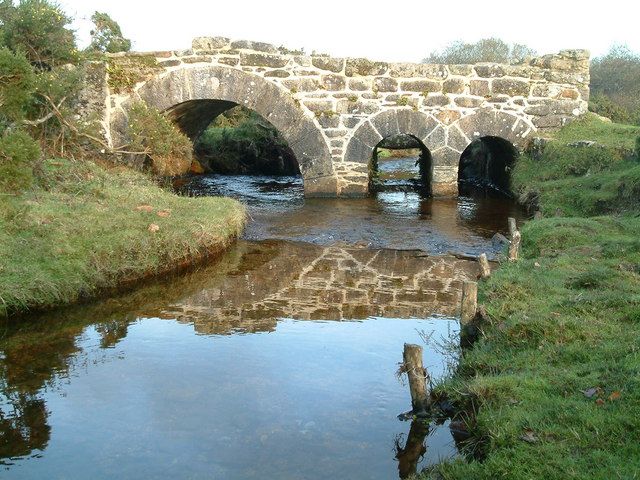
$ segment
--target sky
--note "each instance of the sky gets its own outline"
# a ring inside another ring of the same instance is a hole
[[[528,2],[463,0],[449,1],[412,0],[380,1],[329,0],[309,1],[271,0],[256,1],[252,0],[199,1],[195,0],[160,1],[118,0],[99,1],[85,0],[58,0],[66,12],[76,18],[74,24],[81,46],[87,45],[91,26],[90,17],[94,11],[106,12],[121,25],[124,36],[133,40],[133,50],[144,51],[190,48],[193,36],[223,36],[231,38],[262,41],[295,49],[304,48],[307,53],[314,51],[335,56],[366,57],[374,60],[418,62],[434,50],[440,49],[456,39],[470,42],[489,37],[499,37],[506,41],[527,44],[541,54],[552,53],[568,48],[586,48],[595,56],[602,55],[615,43],[627,44],[633,51],[640,52],[640,33],[635,1],[610,0],[594,9],[584,1],[534,0]]]

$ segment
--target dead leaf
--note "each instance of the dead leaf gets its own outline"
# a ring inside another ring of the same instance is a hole
[[[149,232],[155,233],[155,232],[159,231],[160,227],[156,224],[152,223],[153,224],[150,224],[148,228]]]
[[[539,441],[539,438],[534,434],[536,433],[532,430],[529,429],[525,430],[524,434],[520,436],[520,440],[524,441],[528,443],[535,443]]]
[[[140,211],[147,212],[147,213],[152,212],[154,208],[150,205],[140,205],[136,207],[135,208],[136,211]]]
[[[161,210],[157,212],[157,215],[160,217],[166,217],[170,216],[170,210]]]
[[[604,401],[603,399],[599,398],[594,402],[599,406],[603,406],[605,402]]]
[[[613,401],[617,400],[621,398],[621,392],[619,391],[614,391],[608,396],[609,401]]]

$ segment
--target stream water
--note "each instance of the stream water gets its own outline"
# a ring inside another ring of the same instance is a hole
[[[494,251],[490,236],[505,229],[507,217],[520,212],[507,201],[482,199],[429,200],[413,192],[385,192],[364,200],[303,200],[297,178],[200,177],[187,187],[194,194],[227,194],[246,201],[252,219],[242,240],[218,259],[193,271],[149,283],[129,293],[89,304],[74,306],[7,327],[0,344],[0,478],[200,478],[249,479],[404,478],[426,466],[458,454],[446,418],[424,426],[396,418],[410,407],[409,388],[395,377],[405,342],[425,345],[425,363],[435,381],[447,374],[456,359],[457,314],[462,282],[477,275],[476,263],[441,253]]]

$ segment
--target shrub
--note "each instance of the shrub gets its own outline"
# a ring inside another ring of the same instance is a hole
[[[15,52],[20,51],[24,52],[30,62],[42,69],[48,69],[66,63],[75,63],[78,58],[73,31],[67,28],[72,19],[65,15],[60,7],[45,0],[21,0],[15,7],[10,0],[3,0],[0,6],[0,23],[3,27],[0,31],[0,42]]]
[[[193,146],[190,139],[180,131],[168,118],[158,111],[141,102],[134,105],[130,112],[129,125],[132,138],[132,146],[137,149],[145,150],[150,161],[153,172],[160,176],[174,176],[186,173],[191,166]]]
[[[6,124],[20,119],[24,117],[25,106],[31,101],[32,95],[35,88],[35,76],[33,70],[26,57],[22,54],[17,54],[12,52],[6,48],[0,48],[0,104],[2,108],[0,115],[0,121]]]
[[[423,60],[424,63],[472,64],[482,62],[511,63],[519,63],[529,56],[535,55],[536,51],[522,44],[509,44],[498,38],[486,38],[473,43],[467,43],[460,41],[453,42],[440,51],[434,51],[430,53],[428,57]]]
[[[33,164],[40,154],[40,150],[37,143],[25,132],[19,130],[17,131],[7,131],[0,139],[0,191],[7,193],[18,193],[30,187],[33,182]]]
[[[595,112],[609,117],[616,122],[640,124],[640,81],[640,54],[633,52],[627,47],[623,45],[614,45],[606,55],[592,59],[590,71],[591,81],[591,90],[594,98],[590,103]]]
[[[131,47],[131,41],[123,37],[119,24],[112,19],[107,13],[96,12],[92,15],[91,19],[95,27],[91,32],[91,43],[89,49],[95,51],[113,53],[125,51],[129,51]]]

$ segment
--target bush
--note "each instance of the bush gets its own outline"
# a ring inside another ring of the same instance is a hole
[[[145,150],[150,161],[153,172],[160,176],[174,176],[186,173],[191,166],[193,146],[190,139],[185,135],[166,117],[158,111],[149,107],[141,102],[134,105],[130,111],[129,124],[132,140],[133,149]]]
[[[22,131],[15,131],[11,132],[7,131],[0,139],[0,191],[7,193],[18,193],[30,187],[33,182],[33,164],[40,154],[40,150],[37,143],[26,133]]]
[[[96,12],[92,15],[91,19],[95,26],[91,33],[92,40],[89,49],[95,51],[113,53],[125,51],[129,51],[131,47],[131,41],[123,37],[119,24],[112,19],[107,13]]]
[[[640,54],[634,53],[627,47],[623,45],[614,45],[606,55],[593,59],[590,68],[592,100],[590,107],[597,113],[607,116],[616,122],[640,124],[640,81]]]
[[[22,119],[24,115],[25,106],[31,101],[32,95],[35,88],[35,76],[33,70],[26,57],[22,54],[17,54],[12,52],[6,48],[0,48],[0,104],[2,108],[0,115],[0,122],[7,124]],[[2,128],[0,124],[0,133]]]
[[[78,53],[76,49],[74,33],[67,28],[72,19],[65,15],[60,7],[45,0],[21,0],[15,7],[10,0],[3,0],[0,6],[0,23],[3,27],[0,31],[0,42],[16,53],[20,51],[24,52],[31,64],[42,69],[47,69],[66,63],[75,63],[78,59]]]
[[[519,44],[509,44],[498,38],[493,37],[480,40],[474,43],[467,43],[460,41],[453,42],[440,51],[434,51],[430,53],[428,57],[423,60],[423,63],[462,64],[472,64],[482,62],[511,63],[520,63],[528,57],[537,54],[534,50],[525,45]]]

